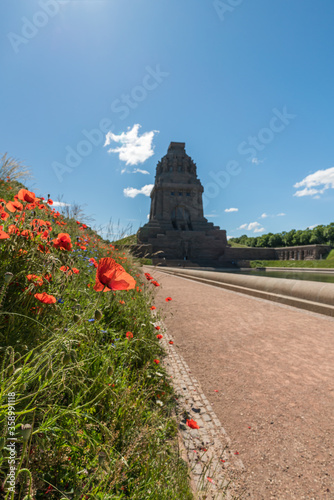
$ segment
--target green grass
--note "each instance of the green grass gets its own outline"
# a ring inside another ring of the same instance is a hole
[[[0,240],[0,356],[1,371],[0,392],[0,477],[3,488],[0,497],[13,500],[76,499],[189,500],[193,498],[189,487],[187,466],[179,454],[176,423],[174,419],[175,396],[165,371],[155,360],[161,361],[165,354],[159,343],[150,307],[154,299],[154,286],[143,277],[139,262],[127,252],[105,243],[97,234],[72,220],[65,219],[40,204],[29,209],[23,201],[24,211],[9,213],[9,218],[2,222],[3,230],[11,237]],[[94,291],[96,270],[89,257],[98,260],[103,257],[113,257],[136,281],[135,289],[103,292]],[[15,494],[8,490],[9,452],[7,437],[14,432],[17,461]],[[72,251],[56,249],[52,242],[59,233],[69,233],[73,247]],[[32,220],[37,218],[51,223],[52,231],[43,235],[41,231],[33,231]],[[7,201],[17,193],[12,184],[0,182],[0,192]],[[15,429],[10,429],[7,418],[12,415],[7,395],[15,393]],[[41,303],[34,295],[44,292],[56,298],[55,304]],[[26,442],[20,426],[31,425],[31,434]],[[80,271],[72,274],[61,270],[63,266]],[[39,243],[48,248],[49,253],[39,252]],[[26,278],[32,274],[40,277],[39,282]],[[125,336],[131,331],[133,338]]]
[[[233,241],[229,240],[228,243],[230,245],[232,246],[230,247],[241,248],[250,248],[246,246],[248,245],[244,245],[236,243]]]
[[[130,235],[113,242],[113,245],[118,246],[126,246],[133,245],[137,244],[137,237],[134,233],[134,235]]]
[[[251,268],[264,267],[275,267],[298,268],[327,268],[329,269],[334,268],[334,255],[332,250],[329,255],[332,257],[326,259],[320,260],[309,260],[311,261],[301,260],[294,261],[288,260],[274,260],[276,261],[258,260],[250,261]]]

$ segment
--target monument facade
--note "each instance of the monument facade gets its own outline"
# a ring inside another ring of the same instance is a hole
[[[171,260],[180,259],[190,260],[194,262],[207,263],[214,261],[218,264],[226,260],[224,256],[227,245],[226,232],[208,221],[204,216],[203,211],[202,195],[204,190],[202,184],[198,178],[196,165],[190,156],[185,152],[185,143],[171,142],[166,155],[157,163],[155,182],[151,195],[151,205],[149,222],[139,229],[137,236],[138,244],[147,249],[147,253],[151,255],[160,251],[159,257]]]

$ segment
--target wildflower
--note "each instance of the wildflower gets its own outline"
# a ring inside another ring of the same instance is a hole
[[[43,278],[41,276],[33,275],[35,274],[30,274],[26,276],[28,280],[34,282],[36,285],[41,286],[43,285]]]
[[[155,310],[157,308],[155,306],[151,306],[150,308],[151,310]]]
[[[116,263],[114,259],[107,257],[99,260],[96,276],[96,282],[94,288],[95,291],[101,291],[106,292],[112,290],[127,290],[135,288],[136,282],[132,276],[126,272],[122,266]]]
[[[55,297],[44,292],[42,293],[36,294],[33,296],[41,302],[47,304],[52,304],[56,302],[56,298]]]
[[[53,205],[53,200],[49,198],[47,201],[47,204],[52,205]]]
[[[18,193],[18,199],[25,202],[32,203],[36,201],[36,198],[35,193],[29,191],[25,189],[21,189]]]
[[[57,248],[64,250],[71,251],[72,249],[72,245],[70,235],[66,233],[60,233],[57,238],[53,240],[54,247]]]
[[[124,306],[125,302],[124,300],[120,300],[119,302],[122,306],[123,304]]]
[[[126,337],[129,339],[133,338],[133,333],[129,331],[126,333]]]
[[[23,209],[23,205],[18,201],[16,199],[13,203],[13,201],[9,201],[6,205],[7,210],[13,213],[14,213],[17,211],[22,211]]]
[[[152,360],[154,361],[154,363],[158,364],[161,362],[157,359]]]
[[[156,281],[151,281],[152,284],[157,287],[161,285]]]
[[[187,426],[188,426],[193,429],[199,429],[199,424],[198,426],[197,422],[192,419],[187,419],[186,422]]]
[[[172,298],[170,297],[168,297],[164,300],[167,302],[172,301]]]
[[[175,343],[173,341],[169,341],[169,345],[170,343],[171,345]]]
[[[157,336],[156,334],[157,339],[159,339],[159,340],[163,338],[163,335],[162,334],[158,334]]]
[[[160,330],[162,328],[159,326],[155,326],[156,331],[157,330]]]
[[[5,210],[3,210],[1,211],[0,209],[0,219],[6,221],[8,219],[9,215]]]
[[[7,233],[3,231],[3,226],[0,226],[0,239],[6,239],[10,237]]]

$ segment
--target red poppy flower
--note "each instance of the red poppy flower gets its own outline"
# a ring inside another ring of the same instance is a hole
[[[126,337],[129,339],[133,338],[133,333],[129,331],[126,333]]]
[[[2,220],[6,221],[8,219],[9,215],[6,211],[5,212],[4,210],[0,212],[0,216],[1,220]]]
[[[157,287],[161,285],[156,281],[151,281],[152,284]]]
[[[0,239],[6,239],[10,237],[7,233],[3,231],[3,226],[0,226]]]
[[[161,362],[157,359],[154,359],[154,363],[158,364]]]
[[[159,326],[155,326],[156,331],[157,330],[160,330],[162,328]]]
[[[72,249],[72,245],[70,235],[66,233],[60,233],[57,238],[53,240],[54,247],[57,248],[69,251],[73,250]]]
[[[7,230],[9,234],[14,234],[12,233],[19,234],[20,231],[19,230],[14,224],[12,224],[8,226]]]
[[[23,205],[20,202],[16,200],[17,201],[9,201],[6,205],[7,210],[13,213],[17,210],[20,211],[24,210],[23,209]]]
[[[198,426],[197,422],[192,419],[187,419],[186,422],[187,426],[188,426],[193,429],[199,429],[199,424]]]
[[[72,273],[70,270],[69,266],[61,266],[59,269],[64,272],[65,272],[65,273],[69,271],[68,275],[69,274],[73,274]]]
[[[45,276],[44,274],[44,279],[48,281],[49,282],[53,281],[52,280],[52,275],[50,274],[46,274]]]
[[[52,304],[56,302],[56,298],[55,297],[44,292],[43,293],[37,294],[36,294],[33,296],[41,302],[47,304]]]
[[[75,274],[79,274],[81,272],[76,268],[72,268],[72,272]]]
[[[53,205],[53,200],[52,199],[48,199],[47,202],[47,204],[52,205]]]
[[[171,345],[175,343],[173,341],[169,341],[169,345],[170,343]]]
[[[29,191],[25,189],[21,189],[18,193],[18,194],[17,198],[22,201],[29,202],[27,203],[32,203],[36,201],[36,198],[35,193]]]
[[[106,292],[112,290],[129,290],[135,288],[136,282],[132,276],[126,272],[122,266],[116,263],[114,259],[107,257],[99,260],[96,276],[96,282],[94,288],[95,291],[101,291]]]
[[[27,277],[28,281],[32,281],[33,282],[37,285],[42,286],[43,284],[43,278],[40,276],[39,276],[32,274],[28,274]]]
[[[42,253],[48,254],[49,252],[50,254],[50,251],[47,245],[45,245],[39,244],[38,246],[38,250]]]
[[[156,334],[157,339],[162,339],[163,337],[163,335],[162,334],[158,334],[157,336]]]
[[[168,297],[164,300],[167,302],[172,301],[172,298],[170,297]]]
[[[149,308],[152,310],[155,310],[156,308],[157,307],[153,306]]]

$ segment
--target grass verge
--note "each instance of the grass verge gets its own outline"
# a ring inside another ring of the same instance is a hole
[[[155,280],[145,280],[138,262],[127,253],[107,244],[94,232],[78,221],[66,219],[53,209],[51,200],[47,203],[28,192],[19,191],[18,198],[11,182],[0,181],[0,214],[2,221],[0,228],[0,346],[1,379],[0,392],[0,497],[7,500],[78,499],[193,499],[189,488],[187,467],[179,453],[176,424],[173,415],[175,402],[172,388],[160,363],[164,355],[151,314]],[[101,259],[108,259],[109,269],[102,269]],[[102,284],[102,291],[98,291],[97,284]]]

